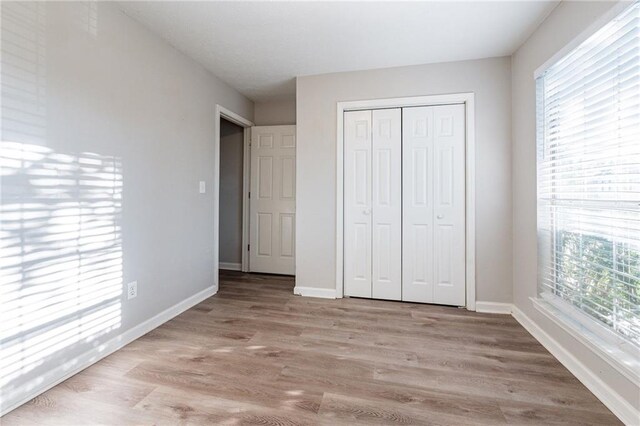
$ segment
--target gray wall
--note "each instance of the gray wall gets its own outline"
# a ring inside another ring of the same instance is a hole
[[[214,267],[214,167],[215,107],[218,103],[252,120],[254,104],[107,2],[2,3],[2,193],[3,283],[2,322],[4,362],[14,350],[19,368],[2,388],[3,408],[25,396],[28,385],[38,389],[75,365],[65,363],[90,349],[100,353],[100,345],[215,284]],[[134,280],[138,282],[138,298],[126,300],[122,285]],[[197,190],[200,179],[207,183],[206,195]],[[38,336],[45,342],[41,348],[32,345]],[[68,326],[69,334],[60,334]]]
[[[336,287],[335,277],[336,133],[336,102],[343,101],[467,92],[476,92],[476,252],[477,301],[512,302],[511,240],[511,138],[510,57],[488,59],[303,77],[297,78],[297,196],[296,285],[332,289]]]
[[[514,304],[580,362],[615,391],[637,408],[640,404],[640,389],[583,345],[537,311],[528,298],[537,296],[536,170],[535,84],[534,71],[614,6],[616,2],[561,2],[528,40],[512,57],[513,158],[513,266]]]
[[[280,100],[269,102],[256,102],[255,104],[254,123],[259,126],[276,125],[292,125],[296,124],[296,101],[295,100]]]
[[[237,125],[226,120],[221,119],[220,158],[220,238],[219,242],[220,248],[220,262],[234,263],[241,264],[242,260],[242,234],[243,176],[243,161],[244,129]]]

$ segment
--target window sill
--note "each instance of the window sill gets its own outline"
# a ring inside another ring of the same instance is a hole
[[[538,298],[531,298],[534,307],[540,312],[584,345],[637,386],[640,386],[640,349],[608,329],[600,325],[583,314],[572,306],[560,300],[555,300],[542,296]]]

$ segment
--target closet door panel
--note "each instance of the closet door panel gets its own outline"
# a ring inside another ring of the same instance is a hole
[[[414,107],[402,109],[403,119],[402,150],[403,154],[402,175],[403,208],[402,217],[402,249],[403,253],[402,266],[402,300],[428,303],[433,302],[433,191],[433,117],[433,107]]]
[[[435,303],[450,305],[464,306],[466,301],[465,288],[465,153],[465,114],[464,105],[448,105],[434,107],[434,182],[435,186],[434,197],[435,254],[434,299]]]
[[[402,182],[401,175],[402,167],[401,108],[376,110],[372,112],[373,181],[372,196],[373,245],[372,250],[372,297],[379,299],[401,300],[402,290]]]
[[[354,111],[344,113],[344,248],[344,294],[348,296],[365,297],[372,297],[372,137],[371,133],[372,119],[372,111]]]

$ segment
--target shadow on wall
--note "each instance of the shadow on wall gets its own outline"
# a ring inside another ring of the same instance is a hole
[[[19,391],[26,392],[42,384],[42,376],[53,368],[46,362],[54,357],[62,362],[52,367],[72,369],[74,365],[64,365],[63,351],[71,349],[82,352],[96,346],[98,337],[120,328],[123,272],[121,227],[123,182],[121,158],[90,152],[57,152],[48,146],[45,48],[46,6],[42,3],[15,2],[2,4],[2,85],[0,164],[1,205],[0,210],[0,351],[0,400],[6,403]],[[95,4],[86,2],[78,12],[87,19],[77,21],[87,25],[87,32],[95,28]]]

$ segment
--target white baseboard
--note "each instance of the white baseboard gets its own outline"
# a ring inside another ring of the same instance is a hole
[[[485,313],[507,314],[511,314],[512,312],[513,305],[510,303],[492,302],[476,301],[476,312]]]
[[[336,299],[336,293],[335,289],[329,289],[309,287],[302,287],[296,286],[294,289],[294,294],[299,295],[305,297],[312,297],[332,299]]]
[[[156,328],[195,305],[217,293],[218,285],[213,285],[165,310],[155,316],[100,345],[54,368],[45,374],[15,389],[10,396],[1,401],[0,417],[48,390],[67,379],[92,365]]]
[[[242,270],[242,264],[240,263],[223,262],[219,262],[219,269],[225,270],[240,271]]]
[[[576,358],[522,311],[514,305],[512,311],[512,316],[579,380],[606,406],[624,423],[628,425],[636,425],[640,416],[640,412],[636,409],[613,389],[600,379],[596,373],[587,367]]]

